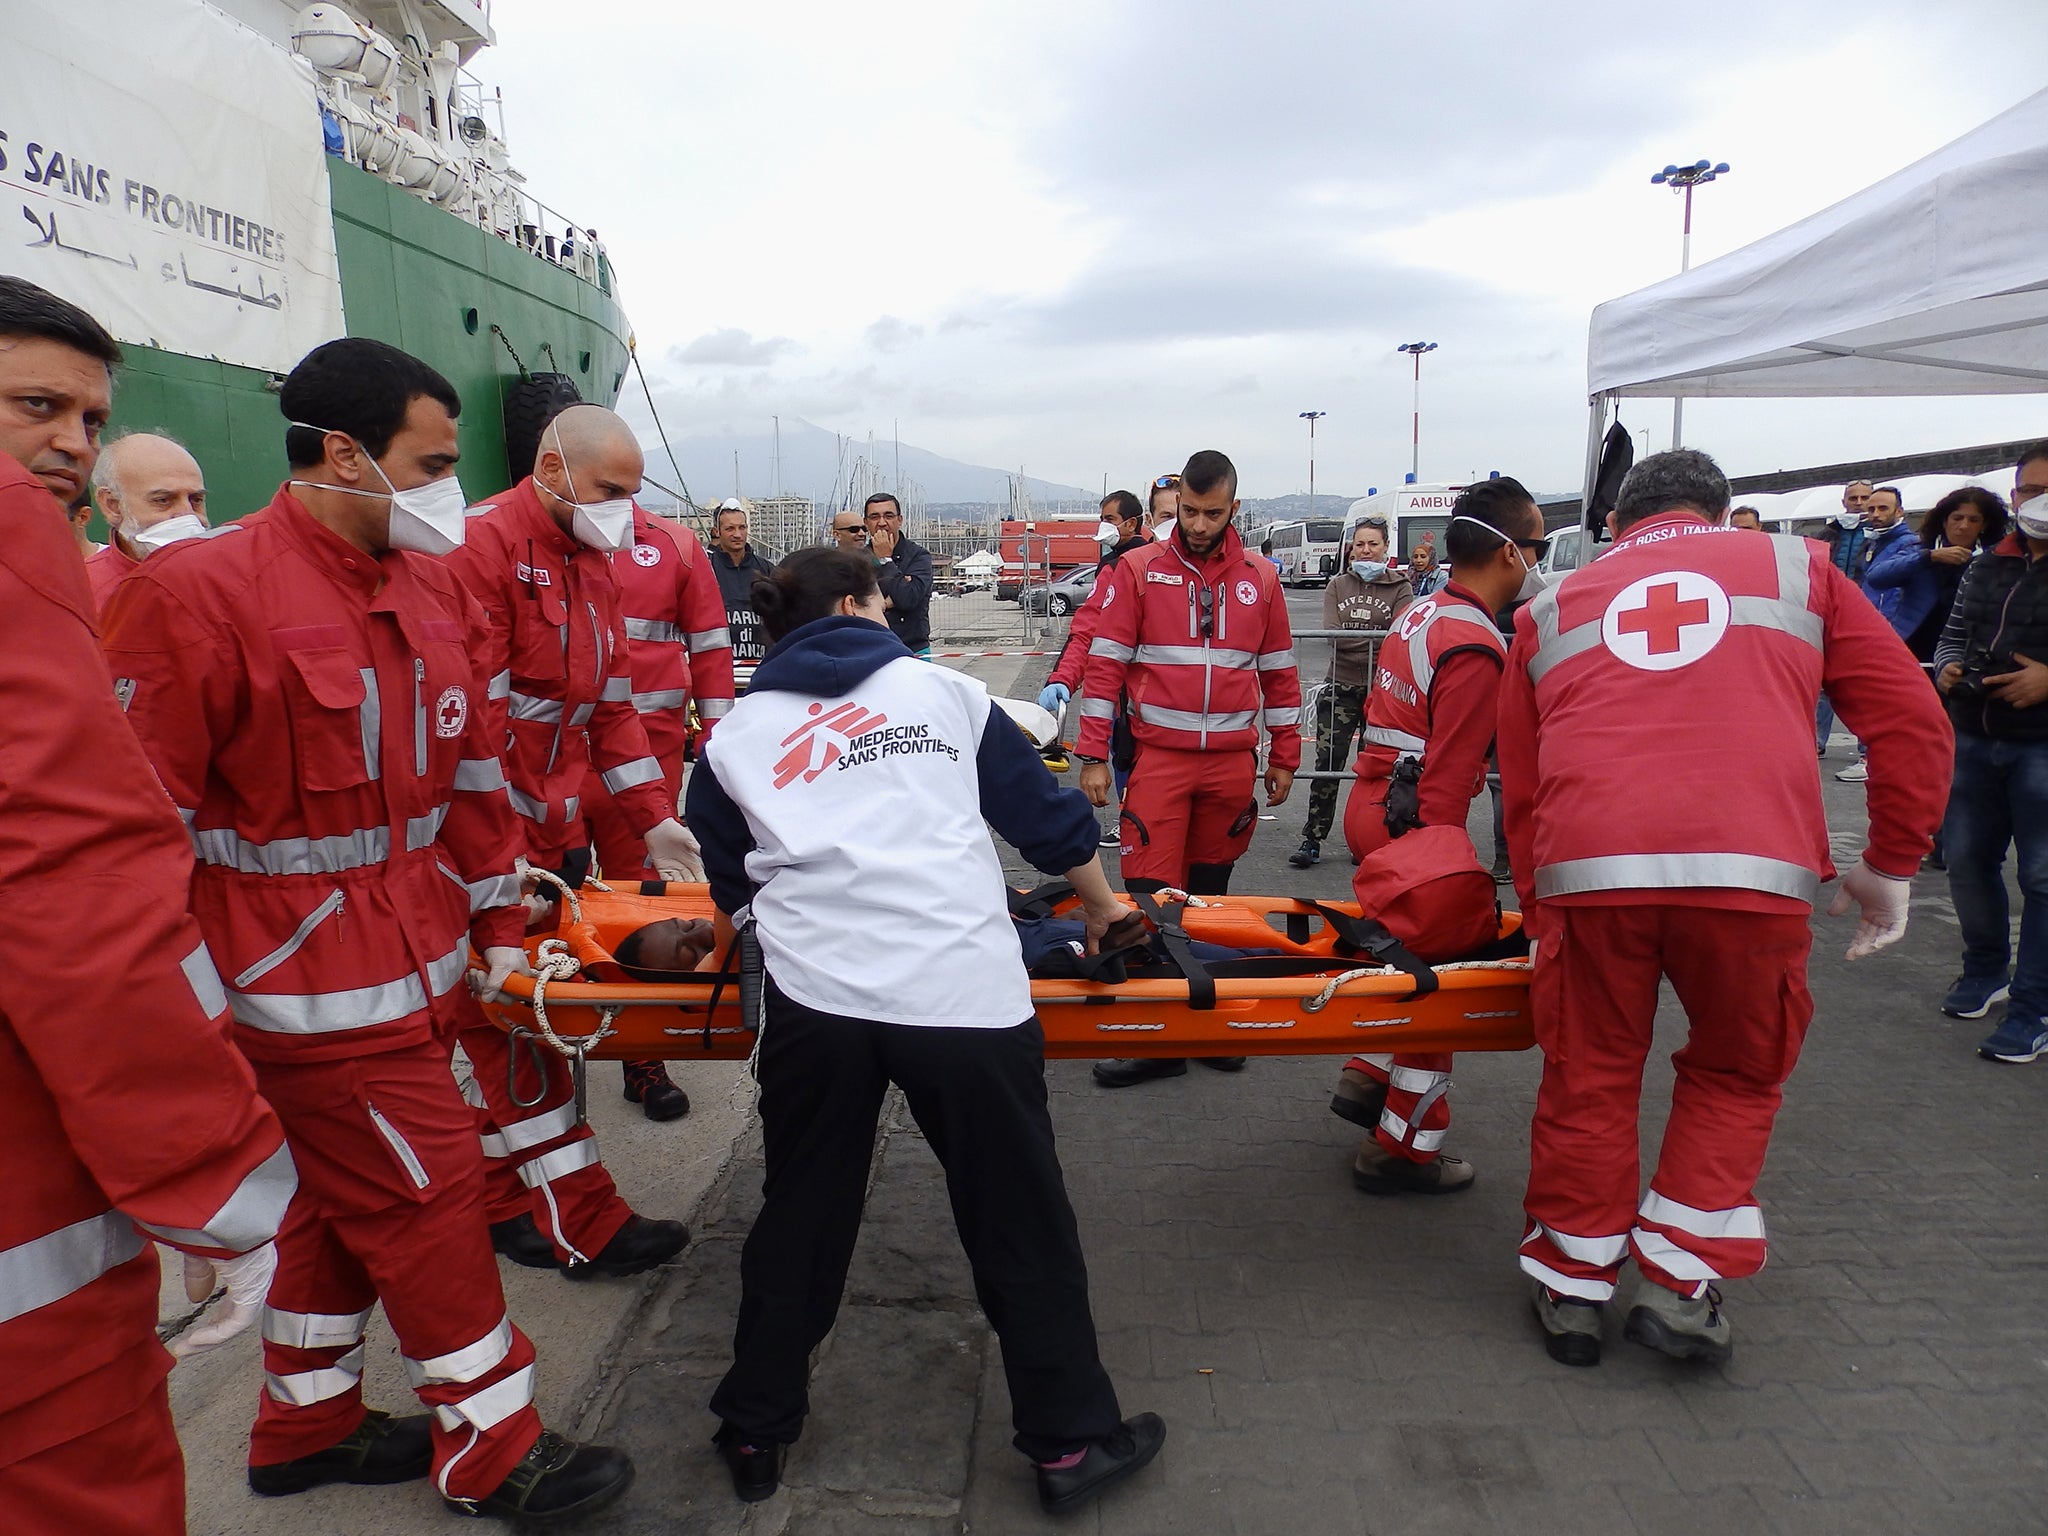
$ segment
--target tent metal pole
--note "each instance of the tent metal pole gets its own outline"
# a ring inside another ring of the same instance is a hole
[[[1590,397],[1590,411],[1588,441],[1583,483],[1582,504],[1582,524],[1591,505],[1599,471],[1607,425],[1608,395],[1595,394]],[[1594,528],[1593,532],[1596,543],[1600,532]]]

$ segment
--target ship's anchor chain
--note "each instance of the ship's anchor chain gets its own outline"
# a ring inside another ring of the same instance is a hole
[[[494,321],[490,326],[491,333],[497,337],[513,360],[522,380],[530,378],[530,373],[514,348],[507,333]]]

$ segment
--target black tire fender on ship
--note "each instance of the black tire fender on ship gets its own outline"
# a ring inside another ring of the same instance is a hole
[[[546,425],[563,410],[584,400],[573,379],[563,373],[533,373],[512,386],[507,394],[502,412],[508,469],[515,479],[522,479],[532,472]]]

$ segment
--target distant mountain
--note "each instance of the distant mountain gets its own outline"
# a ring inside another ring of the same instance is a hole
[[[866,438],[839,440],[833,433],[799,418],[785,417],[781,422],[779,483],[776,471],[776,441],[772,432],[704,434],[669,439],[692,496],[706,506],[737,492],[750,499],[783,492],[825,503],[837,485],[842,491],[857,459],[871,453]],[[1008,505],[1010,471],[960,462],[905,442],[900,449],[901,475],[921,487],[927,502]],[[642,433],[649,477],[666,484],[675,477],[657,434]],[[1036,504],[1090,498],[1082,488],[1028,479],[1029,493]],[[899,459],[895,444],[877,440],[871,451],[883,490],[892,487]]]

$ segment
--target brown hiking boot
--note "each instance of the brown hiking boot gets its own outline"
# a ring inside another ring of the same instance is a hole
[[[1387,1083],[1358,1068],[1346,1066],[1329,1105],[1333,1113],[1369,1130],[1378,1125],[1388,1092]]]
[[[1471,1187],[1477,1174],[1472,1165],[1461,1159],[1440,1154],[1427,1162],[1417,1163],[1388,1152],[1374,1136],[1367,1137],[1354,1161],[1353,1182],[1359,1189],[1382,1197],[1406,1193],[1441,1194],[1460,1192]]]

